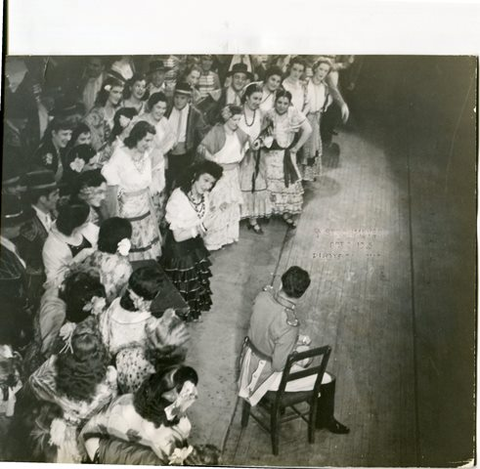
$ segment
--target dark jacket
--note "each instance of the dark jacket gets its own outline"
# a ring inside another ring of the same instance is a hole
[[[195,150],[198,145],[206,135],[210,128],[206,123],[200,111],[190,104],[189,112],[187,117],[186,140],[185,144],[187,152]],[[169,118],[173,107],[171,107],[167,110],[166,117]]]

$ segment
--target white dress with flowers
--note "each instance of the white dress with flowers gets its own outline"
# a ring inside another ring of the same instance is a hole
[[[306,117],[293,106],[290,106],[285,114],[279,115],[274,108],[267,113],[267,118],[273,122],[273,130],[274,144],[277,143],[277,149],[273,146],[269,149],[263,149],[266,164],[267,186],[272,206],[272,210],[274,214],[286,214],[294,215],[302,213],[303,197],[303,189],[300,175],[294,154],[290,154],[290,162],[297,176],[295,182],[290,182],[287,186],[285,175],[285,167],[286,149],[292,145],[293,141]]]
[[[272,209],[269,194],[267,190],[265,160],[259,150],[255,151],[250,148],[246,153],[245,157],[240,164],[240,183],[243,200],[241,207],[241,219],[267,217],[271,215]],[[262,128],[263,115],[262,111],[258,110],[253,114],[250,122],[243,113],[238,126],[250,137],[252,142],[256,140],[259,136]]]
[[[161,254],[161,236],[152,198],[152,162],[146,153],[139,164],[135,164],[124,145],[119,145],[112,156],[102,169],[102,174],[106,179],[108,185],[118,187],[118,216],[129,220],[133,229],[131,241],[132,245],[129,256],[130,261],[153,259],[159,258]]]

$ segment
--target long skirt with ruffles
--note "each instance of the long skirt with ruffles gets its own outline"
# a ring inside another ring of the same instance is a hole
[[[267,187],[272,207],[272,213],[278,215],[288,214],[295,215],[302,213],[303,199],[303,188],[300,180],[288,185],[285,184],[284,163],[285,150],[269,150],[264,152],[264,156],[266,164]]]
[[[155,210],[149,190],[147,188],[133,192],[119,192],[119,216],[128,220],[132,225],[131,249],[129,255],[129,261],[135,261],[151,259],[157,260],[161,255],[161,236],[156,216]]]
[[[248,151],[245,156],[240,165],[240,185],[242,193],[243,203],[241,206],[241,219],[268,217],[272,214],[272,208],[269,194],[267,189],[266,176],[265,159],[260,155],[256,155],[256,152]],[[256,158],[259,158],[258,163]]]
[[[209,251],[206,249],[202,238],[198,237],[193,238],[180,242],[175,241],[172,232],[168,230],[166,238],[166,245],[161,262],[164,270],[189,306],[190,312],[182,318],[188,321],[197,319],[203,311],[209,311],[212,303],[211,299],[210,278],[212,275],[210,270],[211,264],[209,257]]]
[[[299,167],[303,180],[308,181],[312,181],[321,175],[322,171],[322,163],[321,159],[322,153],[322,143],[320,131],[320,126],[321,112],[316,112],[307,114],[308,121],[313,129],[309,138],[302,148],[301,153],[300,151],[301,157]]]
[[[240,207],[243,201],[240,188],[238,163],[229,165],[224,165],[224,171],[222,177],[220,178],[210,194],[210,205],[214,218],[213,224],[209,228],[205,240],[205,245],[209,251],[217,250],[224,246],[238,241],[239,237]]]

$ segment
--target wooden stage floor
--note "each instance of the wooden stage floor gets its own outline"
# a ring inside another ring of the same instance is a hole
[[[455,410],[455,399],[471,399],[473,387],[471,340],[475,323],[473,311],[466,310],[458,317],[455,331],[438,326],[436,319],[447,325],[452,322],[452,293],[446,286],[449,281],[460,280],[459,271],[465,258],[463,250],[451,243],[446,254],[446,242],[459,234],[446,222],[452,208],[438,205],[442,201],[426,195],[420,188],[426,175],[415,171],[410,158],[395,158],[390,145],[380,139],[364,139],[354,132],[346,132],[338,137],[342,151],[340,167],[327,169],[319,180],[306,187],[304,212],[295,231],[288,230],[280,220],[272,220],[265,228],[265,236],[257,236],[242,227],[240,243],[213,254],[213,277],[214,306],[202,323],[191,325],[191,346],[187,360],[199,370],[201,397],[191,411],[193,441],[213,443],[224,446],[223,464],[237,466],[384,466],[456,465],[470,456],[473,415],[464,409]],[[308,269],[313,282],[298,306],[301,329],[312,337],[314,345],[330,344],[333,348],[329,369],[338,377],[336,417],[351,428],[351,433],[344,437],[317,430],[315,445],[308,445],[306,424],[297,421],[281,428],[279,457],[272,456],[269,436],[251,419],[246,430],[240,427],[240,408],[236,396],[237,357],[248,326],[252,300],[263,285],[273,282],[292,264]],[[448,353],[459,353],[467,365],[455,368],[455,358]],[[430,179],[430,190],[434,191],[436,182]],[[465,293],[470,294],[471,286],[464,284]],[[448,400],[448,393],[455,393],[453,402]]]

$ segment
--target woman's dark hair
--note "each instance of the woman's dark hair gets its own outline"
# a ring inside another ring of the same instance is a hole
[[[262,93],[263,95],[263,90],[261,86],[257,83],[251,83],[245,87],[245,90],[241,100],[242,103],[245,103],[248,97],[249,97],[256,92]]]
[[[106,180],[102,174],[100,169],[96,169],[90,170],[84,172],[79,175],[78,180],[78,190],[80,190],[89,187],[98,187],[104,183],[106,183]]]
[[[293,298],[300,298],[308,288],[311,282],[309,274],[304,270],[297,266],[292,266],[283,274],[281,278],[283,291],[289,296]]]
[[[91,133],[91,129],[90,128],[86,123],[82,122],[81,122],[77,124],[77,126],[73,129],[72,134],[72,136],[70,141],[69,144],[70,147],[74,147],[76,141],[81,134],[87,133]]]
[[[150,96],[147,103],[147,107],[150,112],[154,106],[159,102],[163,102],[167,104],[168,104],[168,100],[166,96],[163,92],[156,92]]]
[[[138,142],[142,140],[148,134],[156,135],[155,127],[149,123],[145,121],[138,121],[133,127],[128,137],[124,138],[124,143],[127,148],[132,149],[136,146]]]
[[[49,123],[42,139],[42,143],[52,142],[52,132],[57,132],[61,130],[72,130],[72,124],[68,120],[56,117]]]
[[[276,92],[275,97],[275,102],[276,104],[277,100],[283,97],[286,97],[289,101],[291,104],[292,100],[292,94],[288,91],[283,88],[279,88]]]
[[[188,83],[187,82],[187,78],[190,74],[193,71],[197,71],[201,74],[200,75],[202,74],[202,68],[197,64],[190,64],[185,70],[182,76],[179,81],[180,82]]]
[[[132,88],[136,82],[145,81],[146,85],[148,82],[147,78],[144,74],[140,73],[136,73],[131,77],[133,78],[129,79],[124,89],[124,97],[125,99],[129,99],[131,97],[132,93]],[[142,96],[142,101],[144,101],[148,99],[149,93],[147,88],[143,97]]]
[[[128,288],[145,300],[150,301],[156,297],[160,290],[165,289],[169,281],[165,273],[162,271],[152,266],[145,266],[134,271],[131,275],[128,282]],[[120,301],[121,307],[129,311],[134,311],[136,310],[127,288]]]
[[[123,239],[126,238],[130,239],[132,235],[132,224],[126,219],[118,217],[113,217],[104,221],[101,225],[99,230],[98,245],[98,251],[114,254],[117,252],[118,243]]]
[[[99,188],[102,184],[106,184],[106,180],[102,174],[100,169],[95,169],[93,170],[89,170],[81,173],[73,179],[72,184],[72,195],[71,199],[72,203],[81,202],[86,202],[88,205],[88,200],[90,195],[91,189],[89,188]]]
[[[118,79],[110,76],[105,79],[102,85],[102,87],[98,93],[95,102],[95,106],[100,107],[104,107],[108,99],[111,88],[115,87],[119,87],[124,88],[124,83]],[[105,89],[105,87],[110,87],[110,90]]]
[[[267,81],[271,76],[276,75],[280,77],[281,80],[284,74],[282,70],[278,67],[276,66],[272,66],[266,70],[265,77],[265,81]]]
[[[164,409],[173,403],[164,397],[164,394],[173,390],[180,392],[185,382],[190,381],[196,386],[198,382],[198,376],[196,372],[193,368],[184,366],[170,368],[163,373],[156,373],[147,378],[138,390],[135,392],[133,400],[134,407],[138,414],[144,419],[153,423],[157,429],[160,425],[171,426],[176,425],[179,421],[178,417],[172,420],[168,420]]]
[[[202,174],[208,174],[215,178],[215,182],[212,187],[212,190],[218,180],[222,177],[223,173],[223,168],[218,164],[212,161],[205,160],[194,164],[191,166],[183,173],[181,181],[179,185],[180,189],[186,194],[188,194],[192,187],[193,183],[199,179]]]
[[[65,160],[65,171],[70,173],[74,173],[79,174],[71,168],[70,169],[70,164],[78,158],[83,160],[87,165],[91,159],[97,154],[96,150],[90,145],[86,144],[83,144],[72,147],[67,154]]]
[[[73,271],[65,277],[59,294],[59,298],[63,300],[66,304],[66,319],[71,322],[80,323],[90,315],[90,311],[84,311],[83,308],[93,297],[99,297],[106,298],[105,288],[101,282],[99,273],[94,271],[87,272],[85,271]]]
[[[236,115],[240,115],[244,112],[243,111],[242,107],[232,104],[227,104],[222,110],[220,118],[220,122],[226,123],[224,122],[226,122],[232,117]],[[228,114],[224,115],[224,111],[229,111],[229,116]]]
[[[306,64],[305,60],[297,56],[290,60],[288,67],[288,72],[290,73],[291,70],[295,64],[299,64],[299,65],[303,66],[305,72],[306,68]]]
[[[91,402],[95,396],[97,385],[103,381],[106,375],[108,359],[101,337],[93,322],[94,318],[85,321],[77,326],[73,333],[71,340],[72,350],[64,353],[59,353],[55,364],[57,372],[56,379],[56,383],[57,389],[60,395],[64,395],[71,400]]]
[[[122,116],[127,118],[131,120],[138,114],[137,110],[134,108],[130,108],[122,107],[115,112],[114,118],[114,122],[112,130],[109,137],[109,142],[112,143],[115,141],[116,137],[120,135],[124,131],[124,127],[120,124],[120,119]]]
[[[84,224],[87,220],[89,216],[90,210],[89,206],[85,203],[81,202],[77,202],[73,204],[66,204],[61,206],[58,211],[58,216],[56,224],[58,231],[67,236],[71,235],[74,229]]]

